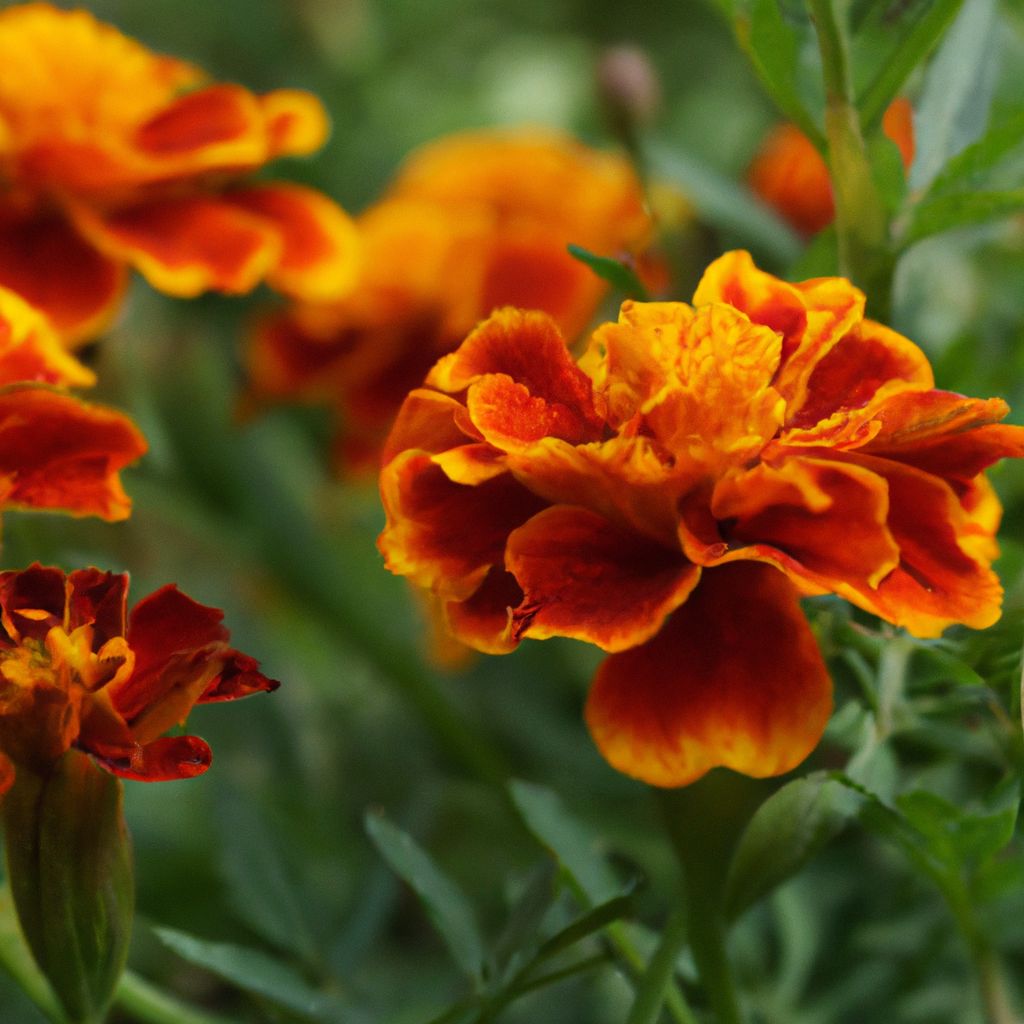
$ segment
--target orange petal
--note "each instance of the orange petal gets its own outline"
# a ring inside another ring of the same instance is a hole
[[[147,782],[166,781],[191,778],[205,773],[212,761],[212,753],[208,745],[199,737],[183,735],[157,739],[147,744],[124,748],[116,748],[97,745],[88,751],[101,765],[113,774],[123,778]]]
[[[68,353],[44,315],[29,305],[13,292],[0,288],[0,386],[17,382],[35,382],[75,386],[89,386],[95,383],[95,374]]]
[[[717,557],[703,560],[695,550],[689,553],[705,564],[718,564],[740,558],[753,557],[769,561],[793,576],[796,583],[809,582],[813,587],[843,594],[855,580],[862,589],[873,588],[898,564],[900,551],[887,526],[889,499],[885,480],[862,467],[821,459],[797,457],[772,465],[762,463],[748,471],[722,480],[714,489],[711,513],[720,521],[727,550]]]
[[[10,759],[2,753],[0,753],[0,798],[10,789],[14,782],[15,778],[15,769]]]
[[[154,287],[171,295],[191,297],[209,289],[230,293],[244,293],[254,288],[281,259],[281,234],[266,221],[217,198],[198,196],[155,200],[103,214],[80,205],[74,209],[78,228],[106,255],[134,265]]]
[[[651,639],[671,612],[685,601],[700,577],[700,569],[673,550],[662,547],[583,508],[561,505],[543,510],[509,536],[506,552],[506,567],[514,575],[525,596],[513,615],[513,638],[565,636],[588,641],[608,651],[621,651]]]
[[[0,285],[12,290],[44,313],[65,341],[72,345],[86,341],[103,331],[112,320],[121,302],[127,278],[122,262],[97,252],[65,219],[55,216],[41,216],[34,219],[13,221],[0,220]]]
[[[280,89],[258,97],[265,119],[271,156],[287,155],[296,156],[308,155],[321,148],[329,135],[330,127],[326,112],[320,100],[312,93],[296,89]]]
[[[119,470],[139,458],[147,448],[145,440],[128,417],[116,411],[83,403],[73,397],[41,387],[15,386],[0,393],[0,486],[3,506],[10,507],[63,510],[76,515],[96,515],[111,521],[128,517],[131,505],[117,475]]]
[[[934,387],[933,375],[926,356],[915,344],[893,330],[871,320],[864,320],[856,329],[849,332],[816,364],[807,384],[804,399],[792,405],[787,420],[790,430],[783,434],[781,443],[815,443],[837,427],[849,423],[851,412],[870,408],[896,390],[919,390]]]
[[[593,407],[592,390],[589,378],[575,365],[557,325],[544,313],[504,308],[495,313],[472,333],[455,352],[440,359],[427,378],[427,384],[447,393],[459,393],[483,376],[501,373],[525,388],[530,395],[552,405],[563,406],[598,436],[603,422]]]
[[[432,453],[439,453],[465,445],[470,438],[465,429],[465,409],[463,405],[447,395],[421,388],[410,392],[399,411],[382,452],[381,461],[384,466],[404,450],[413,448]]]
[[[762,145],[748,171],[748,180],[753,191],[796,229],[806,235],[815,234],[834,220],[834,207],[829,172],[821,156],[810,141],[794,124],[783,124],[774,128]]]
[[[410,449],[391,461],[381,473],[381,492],[388,523],[377,542],[389,569],[451,600],[465,600],[476,591],[492,566],[503,564],[505,543],[509,533],[541,509],[544,503],[520,485],[507,473],[487,480],[474,487],[453,483],[427,453]]]
[[[186,93],[179,97],[137,129],[134,136],[134,143],[142,153],[159,161],[166,177],[219,170],[236,171],[260,165],[268,158],[263,113],[254,96],[240,85],[216,84]]]
[[[831,711],[831,684],[820,652],[800,609],[796,591],[783,574],[768,566],[743,564],[706,571],[690,599],[670,617],[656,637],[642,646],[609,656],[598,669],[586,708],[587,723],[601,752],[615,769],[654,785],[669,787],[688,785],[713,767],[724,766],[756,778],[777,775],[793,769],[813,750],[823,731]]]
[[[894,142],[899,149],[904,168],[908,170],[912,164],[915,151],[915,143],[913,125],[913,111],[909,100],[904,97],[897,97],[890,105],[883,116],[882,123],[884,134]]]
[[[267,276],[268,283],[274,288],[300,300],[314,302],[342,298],[355,287],[359,268],[359,240],[354,222],[337,204],[316,190],[296,185],[277,183],[229,191],[222,196],[225,200],[258,218],[278,233],[280,241],[280,257]]]

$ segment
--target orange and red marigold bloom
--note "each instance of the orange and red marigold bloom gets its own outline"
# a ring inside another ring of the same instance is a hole
[[[26,768],[43,775],[71,746],[89,753],[105,769],[124,778],[153,781],[193,777],[206,771],[211,761],[210,749],[201,738],[185,735],[163,736],[171,727],[183,723],[194,704],[231,700],[278,686],[259,672],[257,661],[231,648],[220,610],[196,603],[169,584],[142,600],[126,616],[127,576],[88,568],[69,573],[37,564],[25,570],[0,573],[0,793],[10,788],[16,771]]]
[[[58,510],[78,515],[95,515],[110,520],[126,519],[132,505],[121,484],[118,472],[146,452],[146,440],[125,413],[86,403],[59,388],[94,384],[94,374],[67,353],[45,317],[13,293],[0,288],[0,509]]]
[[[719,764],[756,777],[784,773],[805,758],[820,738],[831,709],[831,683],[798,598],[832,592],[920,636],[934,636],[952,622],[985,628],[1000,614],[1001,586],[991,567],[1000,506],[981,471],[1003,456],[1024,456],[1024,428],[1000,425],[1007,405],[936,390],[927,358],[912,342],[864,316],[864,295],[843,278],[788,284],[756,269],[747,253],[733,252],[710,265],[692,303],[624,303],[618,322],[600,326],[577,365],[550,317],[506,308],[482,324],[407,397],[387,445],[381,487],[388,522],[379,542],[389,568],[439,595],[453,635],[485,652],[507,653],[524,638],[571,637],[594,643],[609,653],[597,672],[585,715],[602,754],[618,769],[656,785],[685,785]]]
[[[640,186],[627,160],[593,150],[563,135],[538,129],[478,131],[444,138],[412,154],[382,200],[356,219],[364,257],[358,284],[350,294],[330,303],[300,303],[262,322],[247,352],[253,395],[260,400],[303,400],[333,404],[342,425],[338,454],[348,465],[375,465],[388,428],[406,393],[418,384],[438,357],[453,350],[478,321],[503,305],[542,310],[553,316],[566,336],[575,337],[589,324],[608,286],[566,251],[569,242],[608,257],[641,253],[652,232]]]
[[[295,297],[315,299],[339,293],[354,282],[357,244],[350,218],[328,198],[311,189],[284,183],[244,184],[241,178],[279,156],[308,154],[320,147],[327,133],[326,115],[314,96],[292,89],[258,96],[237,85],[211,83],[201,70],[180,60],[158,55],[82,10],[66,12],[44,3],[29,3],[0,12],[0,254],[0,284],[13,289],[45,312],[68,343],[80,342],[100,332],[116,312],[130,266],[141,272],[156,288],[174,295],[193,296],[208,288],[238,294],[263,281]]]
[[[748,171],[748,180],[751,188],[799,232],[806,235],[816,234],[834,220],[834,203],[829,170],[812,142],[793,124],[785,123],[775,127],[762,144]],[[914,156],[914,137],[911,104],[901,96],[892,102],[883,117],[882,131],[898,147],[904,168],[909,168]]]

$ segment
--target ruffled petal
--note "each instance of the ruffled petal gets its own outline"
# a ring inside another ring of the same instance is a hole
[[[147,744],[123,748],[105,747],[89,748],[89,752],[103,768],[122,778],[147,782],[168,781],[195,777],[206,772],[212,761],[212,752],[207,744],[199,737],[183,735],[157,739]]]
[[[391,461],[381,474],[381,494],[388,522],[377,543],[389,569],[397,574],[409,576],[414,582],[452,600],[465,600],[477,590],[492,566],[503,564],[505,542],[509,533],[537,512],[545,504],[506,474],[488,479],[474,487],[453,483],[427,452],[410,450]]]
[[[76,226],[107,256],[134,265],[156,289],[175,296],[192,297],[210,289],[231,293],[244,293],[254,288],[281,259],[282,244],[280,234],[269,222],[216,197],[194,196],[152,200],[103,214],[81,204],[74,207]]]
[[[598,669],[586,708],[587,723],[602,754],[615,769],[654,785],[672,787],[690,784],[714,766],[724,766],[754,777],[779,775],[797,766],[816,746],[831,712],[831,685],[823,659],[801,611],[795,590],[782,573],[764,565],[725,566],[705,573],[690,599],[670,617],[658,634],[644,645],[609,656]]]
[[[621,651],[650,640],[670,613],[687,599],[700,577],[700,569],[675,551],[662,547],[583,508],[562,505],[546,509],[510,534],[506,551],[506,568],[514,575],[525,596],[512,615],[512,634],[515,639],[566,636],[591,642],[607,651]]]
[[[11,220],[0,218],[0,285],[13,291],[44,313],[66,343],[74,345],[88,340],[107,328],[120,306],[128,276],[120,260],[100,253],[90,244],[61,216],[41,216],[33,219]]]
[[[321,193],[298,185],[277,183],[229,191],[223,195],[224,200],[259,219],[278,233],[280,244],[280,256],[267,275],[267,281],[274,288],[302,301],[315,302],[342,298],[355,287],[359,269],[359,239],[354,222],[338,205]]]
[[[98,651],[108,640],[125,635],[128,576],[124,573],[105,572],[95,568],[88,568],[71,572],[66,579],[67,607],[67,632],[71,631],[83,625],[92,625],[94,632],[93,649]]]
[[[853,583],[863,589],[873,588],[899,564],[900,551],[888,528],[889,497],[886,480],[867,469],[825,459],[796,457],[775,465],[759,464],[747,472],[723,479],[714,489],[710,510],[720,524],[724,550],[713,558],[684,542],[692,558],[709,565],[750,557],[772,562],[799,583],[844,594]]]
[[[114,410],[86,404],[70,396],[40,386],[14,386],[0,392],[0,502],[7,507],[58,509],[77,515],[96,515],[112,521],[128,517],[131,504],[119,481],[118,472],[146,452],[146,441],[128,417]]]
[[[480,586],[470,597],[462,601],[445,601],[443,607],[444,619],[450,632],[456,639],[478,651],[489,654],[507,654],[519,644],[512,630],[512,611],[522,603],[523,593],[514,576],[498,565],[491,567]]]
[[[52,627],[63,623],[66,604],[64,573],[55,567],[47,567],[36,562],[25,570],[0,572],[0,615],[7,637],[12,644],[18,644],[24,639],[31,639],[41,644]]]
[[[386,465],[402,452],[413,448],[432,453],[440,453],[464,445],[470,440],[480,440],[480,435],[471,426],[464,406],[449,396],[421,387],[409,393],[396,416],[381,456],[382,465]]]
[[[455,352],[440,359],[427,378],[427,385],[449,393],[459,393],[484,376],[503,375],[526,390],[530,396],[548,405],[564,409],[563,416],[576,418],[580,431],[589,430],[595,440],[604,424],[594,407],[590,380],[575,364],[558,327],[550,317],[543,313],[504,308],[495,313],[472,333]]]

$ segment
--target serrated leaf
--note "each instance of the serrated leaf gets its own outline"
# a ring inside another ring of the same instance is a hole
[[[320,992],[304,980],[293,968],[257,949],[226,943],[208,941],[174,929],[156,926],[152,931],[162,943],[183,959],[202,968],[245,991],[265,998],[310,1020],[335,1021],[345,1009],[340,1000]]]
[[[795,873],[819,852],[856,812],[859,801],[843,786],[822,772],[789,782],[770,797],[760,806],[740,838],[731,863],[726,883],[725,904],[727,915],[735,917]]]
[[[793,28],[784,20],[778,0],[747,0],[734,8],[733,27],[737,41],[752,63],[767,92],[784,115],[793,122],[821,149],[824,144],[822,133],[804,105],[797,82],[797,68],[799,64],[799,39]]]
[[[555,793],[547,788],[520,780],[514,780],[509,786],[511,796],[527,827],[542,844],[551,850],[578,890],[592,904],[599,904],[615,897],[622,888],[608,865],[595,838],[575,820]]]
[[[217,818],[221,839],[221,871],[235,911],[257,934],[283,951],[293,951],[308,962],[318,959],[318,946],[305,915],[298,889],[288,872],[280,840],[248,796],[236,791],[225,790],[225,796],[219,801]]]
[[[395,873],[407,883],[419,897],[436,929],[444,940],[458,966],[471,978],[478,981],[481,977],[485,954],[484,947],[472,910],[460,889],[434,863],[425,851],[407,834],[378,812],[369,812],[366,817],[366,829],[379,852]]]
[[[918,193],[927,188],[950,159],[976,140],[985,131],[994,80],[995,63],[991,56],[996,52],[997,0],[970,0],[960,10],[927,71],[915,122],[915,159],[910,172],[910,188]]]
[[[634,271],[625,264],[613,258],[599,256],[577,245],[571,244],[566,247],[570,255],[590,268],[596,275],[610,284],[625,296],[640,301],[650,301],[647,290]]]

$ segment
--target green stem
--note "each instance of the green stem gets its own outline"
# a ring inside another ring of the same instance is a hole
[[[141,1024],[238,1024],[235,1020],[195,1009],[166,994],[130,971],[126,971],[122,976],[115,995],[115,1004]]]
[[[626,1024],[656,1024],[672,982],[678,957],[685,946],[687,938],[688,914],[685,899],[680,899],[671,914],[662,933],[661,940],[644,973],[639,977],[635,993],[635,999]],[[696,1019],[687,1007],[687,1019],[696,1023]]]
[[[665,818],[667,830],[683,872],[685,914],[689,943],[703,988],[717,1024],[742,1024],[743,1019],[726,947],[725,887],[734,847],[751,817],[772,789],[772,784],[752,779],[721,769],[716,769],[694,784],[680,790],[656,790]]]
[[[871,172],[854,96],[846,35],[832,0],[806,0],[817,32],[826,97],[825,121],[828,156],[833,187],[840,273],[864,289],[870,297],[876,315],[888,305],[892,262],[886,250],[887,216]]]
[[[878,672],[877,708],[875,723],[875,746],[881,744],[895,730],[897,710],[903,701],[908,664],[914,648],[914,644],[910,637],[900,634],[892,637],[882,650]]]

